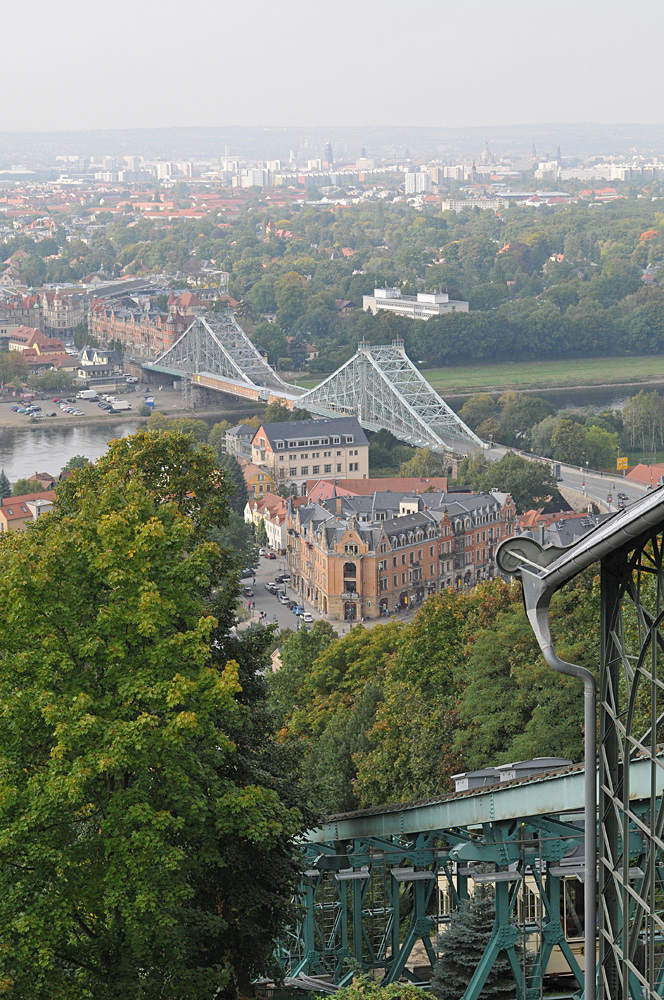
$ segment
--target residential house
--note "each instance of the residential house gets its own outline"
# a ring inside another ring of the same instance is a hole
[[[225,449],[228,454],[233,454],[239,459],[251,462],[252,458],[252,441],[256,433],[256,429],[246,424],[240,423],[226,431],[225,440]]]
[[[273,478],[265,469],[248,462],[243,466],[242,470],[249,496],[253,495],[257,499],[261,498],[265,494],[272,491],[274,484]]]
[[[6,532],[22,530],[28,525],[36,521],[38,517],[52,509],[55,498],[55,490],[47,490],[42,492],[31,493],[18,496],[0,499],[0,532]]]
[[[120,368],[120,359],[118,353],[114,350],[106,350],[95,347],[85,346],[79,354],[76,382],[80,385],[91,387],[116,382],[122,379]]]
[[[57,482],[57,479],[48,473],[44,472],[36,472],[29,477],[29,481],[39,483],[43,491],[44,490],[52,490]]]

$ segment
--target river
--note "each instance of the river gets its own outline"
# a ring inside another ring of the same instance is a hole
[[[82,455],[91,460],[99,458],[106,450],[109,441],[135,433],[140,421],[124,421],[113,425],[94,423],[69,427],[44,427],[20,429],[12,428],[0,428],[0,465],[11,482],[28,477],[36,472],[45,472],[56,477],[73,455]]]

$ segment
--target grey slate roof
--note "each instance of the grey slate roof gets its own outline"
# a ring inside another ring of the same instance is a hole
[[[368,440],[357,419],[349,417],[341,417],[317,420],[289,421],[261,424],[273,450],[277,441],[283,441],[286,451],[289,446],[288,442],[293,442],[304,441],[316,440],[320,443],[312,447],[331,445],[333,436],[341,437],[341,444],[346,444],[344,438],[352,435],[354,445],[368,445]]]

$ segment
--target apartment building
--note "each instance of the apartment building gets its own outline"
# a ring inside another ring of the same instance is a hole
[[[153,360],[169,349],[191,324],[193,317],[180,315],[176,310],[165,314],[156,308],[145,310],[123,306],[114,305],[102,300],[93,304],[89,312],[88,325],[89,332],[101,346],[107,347],[113,342],[120,342],[128,353],[144,359]]]
[[[42,514],[51,511],[55,498],[55,490],[46,490],[45,491],[6,498],[0,498],[0,533],[24,530],[28,524],[34,523]]]
[[[292,421],[261,424],[252,441],[252,461],[254,465],[266,467],[277,486],[289,483],[302,495],[306,495],[308,478],[332,475],[336,478],[367,478],[369,470],[368,440],[356,418],[343,417],[318,420]]]
[[[421,292],[414,296],[402,294],[399,288],[392,288],[375,288],[373,296],[367,295],[363,296],[363,311],[371,311],[373,315],[380,311],[387,311],[413,319],[425,320],[452,312],[469,312],[469,303],[462,300],[451,300],[446,292]]]
[[[496,575],[495,550],[501,539],[513,533],[516,514],[515,506],[510,495],[434,493],[419,495],[389,492],[357,497],[332,495],[327,501],[304,504],[292,512],[287,530],[287,554],[292,586],[301,597],[332,618],[349,621],[379,618],[422,602],[428,596],[447,588],[466,589]]]

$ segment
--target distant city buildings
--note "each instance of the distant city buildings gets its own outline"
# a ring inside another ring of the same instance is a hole
[[[421,292],[414,296],[402,294],[400,288],[375,288],[373,296],[367,295],[363,296],[363,309],[370,312],[374,315],[380,311],[386,311],[410,318],[415,319],[427,320],[433,317],[452,312],[469,312],[469,305],[467,301],[450,299],[448,293],[438,292]]]

